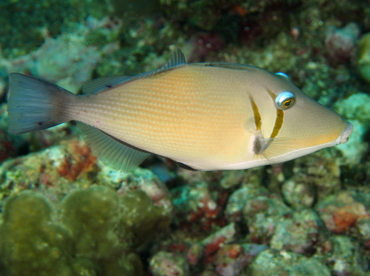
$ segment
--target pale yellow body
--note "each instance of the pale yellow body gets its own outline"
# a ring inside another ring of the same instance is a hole
[[[120,140],[136,148],[167,157],[188,165],[196,169],[230,169],[251,167],[284,161],[289,158],[283,156],[294,151],[328,144],[337,139],[347,125],[338,115],[307,97],[287,79],[254,67],[247,67],[243,70],[203,66],[195,64],[187,64],[149,77],[136,79],[95,94],[81,96],[73,100],[65,111],[71,119],[80,121],[95,127]],[[269,139],[276,121],[276,108],[273,100],[266,90],[277,93],[288,89],[297,95],[297,105],[287,112],[279,134],[270,145],[264,154],[255,154],[253,150],[254,142],[257,136]],[[262,118],[262,129],[257,131],[253,111],[251,106],[250,97],[254,99]],[[319,121],[328,122],[323,124]]]
[[[202,63],[186,64],[183,54],[178,50],[172,54],[170,61],[160,69],[133,77],[120,76],[98,79],[87,83],[84,88],[85,95],[76,96],[55,85],[33,77],[15,73],[9,75],[10,83],[8,106],[9,122],[9,132],[15,134],[44,129],[66,121],[75,120],[85,124],[78,124],[86,141],[100,158],[115,169],[129,171],[139,164],[151,153],[170,158],[191,168],[201,170],[219,170],[242,169],[287,161],[323,148],[346,142],[352,130],[352,126],[331,110],[319,104],[307,96],[293,84],[285,74],[274,74],[256,67],[225,63]]]
[[[229,76],[225,76],[226,81],[220,84],[212,74],[216,68],[207,68],[188,66],[158,74],[148,78],[135,80],[117,87],[106,92],[102,92],[80,98],[74,112],[69,115],[78,120],[94,126],[127,143],[141,149],[178,160],[186,164],[193,160],[203,162],[212,155],[211,163],[217,163],[217,160],[234,160],[243,161],[250,145],[252,136],[247,132],[247,124],[252,112],[245,97],[247,97],[247,89],[234,84],[244,72],[230,72]]]

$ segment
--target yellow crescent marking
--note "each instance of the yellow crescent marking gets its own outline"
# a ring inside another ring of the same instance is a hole
[[[261,124],[262,126],[261,116],[257,105],[252,97],[253,96],[249,96],[252,107],[255,123],[256,129],[259,131],[261,131]]]
[[[270,136],[270,138],[275,138],[278,134],[283,124],[284,120],[284,111],[280,109],[277,108],[276,111],[276,115],[275,124],[272,132]],[[276,97],[274,93],[269,89],[266,89],[268,93],[275,103],[275,101]]]

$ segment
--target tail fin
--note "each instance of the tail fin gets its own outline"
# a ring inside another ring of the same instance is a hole
[[[45,129],[64,122],[68,120],[64,115],[63,108],[70,97],[74,95],[58,86],[30,76],[16,73],[11,73],[9,76],[8,107],[9,127],[8,129],[9,133],[16,135],[32,131]]]

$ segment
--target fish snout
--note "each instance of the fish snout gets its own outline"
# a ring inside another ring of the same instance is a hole
[[[351,123],[347,122],[347,126],[346,127],[339,137],[338,138],[338,144],[345,143],[349,140],[349,137],[353,130],[353,125]]]

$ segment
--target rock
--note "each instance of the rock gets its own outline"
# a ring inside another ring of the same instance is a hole
[[[183,255],[176,253],[169,252],[159,251],[151,258],[150,263],[150,270],[154,276],[189,276],[189,268],[186,259]]]
[[[292,252],[281,251],[277,251],[270,249],[262,252],[257,256],[251,264],[248,271],[248,276],[287,276],[285,275],[294,276],[303,276],[301,275],[310,276],[331,276],[330,271],[327,266],[318,260],[314,258],[307,258],[302,255]]]
[[[276,228],[271,240],[271,248],[273,249],[291,251],[308,255],[314,253],[316,245],[320,239],[321,231],[323,231],[323,224],[319,216],[315,211],[308,209],[304,209],[302,210],[294,211],[293,213],[282,216],[278,221],[276,225]]]
[[[246,239],[254,243],[265,243],[269,242],[276,229],[276,224],[282,216],[288,213],[291,211],[289,207],[285,205],[281,198],[273,194],[269,196],[258,196],[254,198],[247,201],[245,206],[243,210],[243,220],[248,224],[249,233]]]

